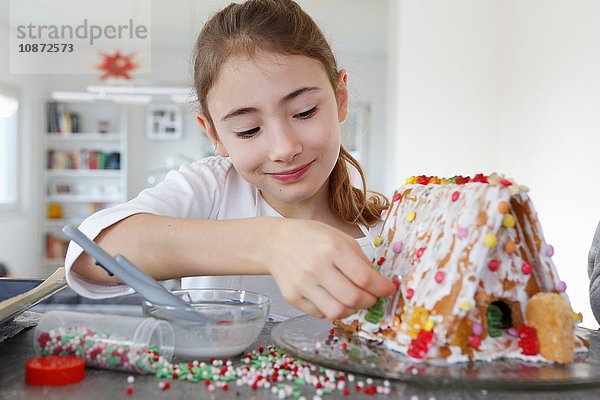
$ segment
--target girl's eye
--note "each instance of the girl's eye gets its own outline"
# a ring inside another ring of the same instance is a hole
[[[261,128],[257,127],[246,131],[239,132],[235,132],[233,133],[237,136],[236,137],[244,139],[248,139],[257,134],[260,129]]]
[[[317,110],[317,105],[309,110],[297,114],[294,116],[300,119],[307,119],[311,118],[315,114]]]

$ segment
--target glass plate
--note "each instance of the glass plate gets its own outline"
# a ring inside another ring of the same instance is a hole
[[[476,362],[452,364],[431,364],[414,361],[398,352],[388,351],[377,343],[353,336],[339,328],[335,328],[331,322],[307,316],[300,316],[281,323],[272,330],[272,338],[276,345],[285,351],[295,356],[320,365],[349,372],[402,381],[415,384],[465,388],[514,390],[529,389],[571,389],[579,387],[600,386],[600,333],[577,327],[577,335],[590,343],[590,352],[577,354],[573,363],[564,366],[544,363],[535,363],[512,359],[489,362]],[[333,337],[328,333],[332,328],[336,331]],[[341,347],[341,342],[347,342],[346,350]]]

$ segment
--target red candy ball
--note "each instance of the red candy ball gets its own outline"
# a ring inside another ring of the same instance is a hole
[[[497,271],[499,268],[499,261],[496,259],[492,259],[489,263],[488,265],[488,269],[493,272]]]
[[[526,262],[522,264],[522,270],[523,274],[527,275],[531,274],[532,270],[532,265]]]

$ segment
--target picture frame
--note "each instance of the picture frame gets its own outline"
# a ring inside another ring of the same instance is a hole
[[[176,104],[159,104],[155,103],[147,106],[146,115],[146,135],[149,140],[180,140],[182,137],[182,111],[180,106]]]
[[[369,133],[369,127],[370,123],[369,119],[370,109],[369,103],[365,102],[350,102],[348,109],[348,114],[346,120],[340,125],[341,142],[345,149],[362,164],[366,164],[368,151],[367,152]]]

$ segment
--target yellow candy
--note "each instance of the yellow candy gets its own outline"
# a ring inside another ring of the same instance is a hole
[[[427,331],[432,331],[435,323],[432,319],[428,319],[425,323],[423,329]]]
[[[383,240],[381,236],[377,236],[374,240],[374,245],[375,247],[379,247],[381,245]]]
[[[464,311],[468,311],[472,309],[473,307],[473,305],[471,301],[467,300],[465,301],[464,301],[459,304],[459,308]]]
[[[578,324],[582,322],[583,318],[582,314],[574,311],[572,311],[572,318],[575,324]]]
[[[409,212],[406,217],[406,221],[410,223],[414,221],[416,217],[416,213],[413,211],[414,212]]]
[[[492,234],[488,234],[484,239],[485,244],[489,247],[492,248],[496,246],[498,242],[496,235]]]
[[[529,192],[530,189],[527,186],[523,185],[518,185],[518,189],[521,191],[526,193]]]
[[[503,219],[503,225],[508,228],[513,228],[515,225],[515,221],[514,217],[510,214],[506,214]]]

